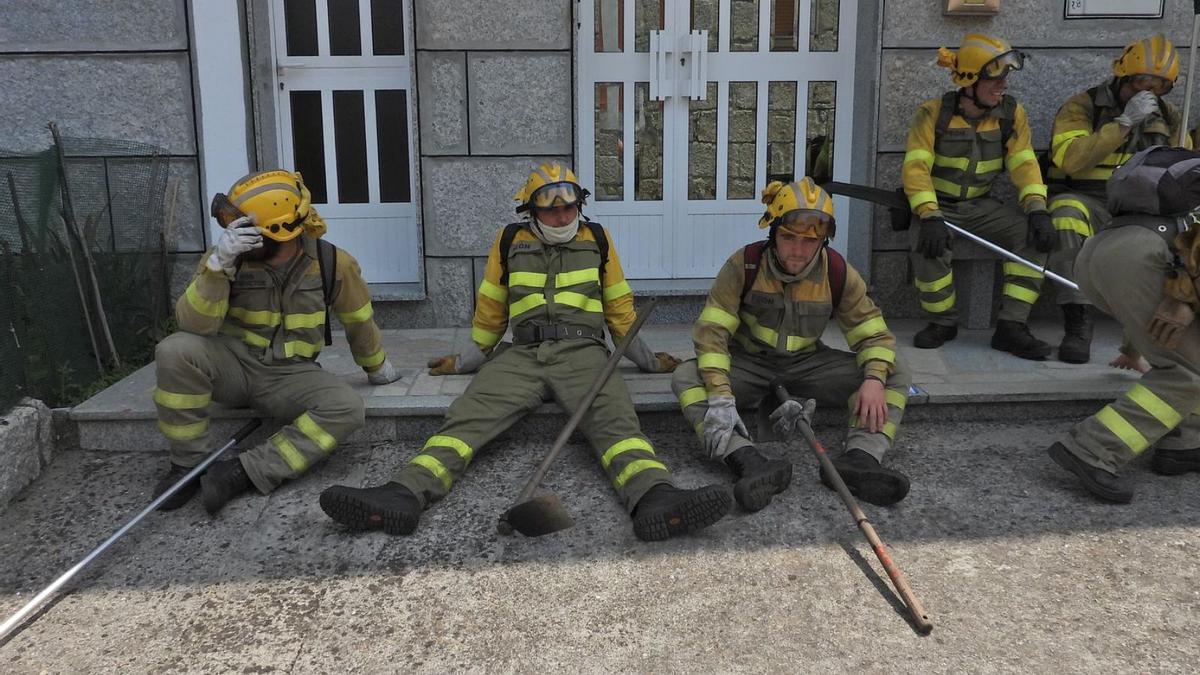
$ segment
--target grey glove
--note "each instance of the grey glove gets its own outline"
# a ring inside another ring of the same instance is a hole
[[[770,414],[769,419],[774,423],[773,428],[779,436],[786,438],[794,434],[799,428],[801,422],[806,422],[811,425],[811,416],[816,404],[807,406],[796,400],[788,400],[781,404]]]
[[[1139,125],[1151,116],[1161,114],[1157,97],[1150,91],[1140,91],[1131,97],[1124,107],[1123,113],[1114,119],[1119,125],[1132,128]]]
[[[236,275],[238,257],[247,252],[262,246],[262,235],[249,216],[244,216],[233,221],[222,232],[213,251],[206,261],[206,267],[214,272],[223,272],[231,279]]]
[[[749,434],[737,411],[735,398],[727,396],[717,396],[708,398],[708,408],[703,423],[703,445],[709,456],[713,458],[722,458],[726,453],[726,449],[734,431],[749,439]]]
[[[367,374],[369,383],[376,386],[389,384],[400,379],[401,375],[396,370],[386,357],[380,367],[374,371]]]

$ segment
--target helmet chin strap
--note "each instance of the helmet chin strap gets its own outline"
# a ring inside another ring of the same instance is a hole
[[[976,85],[979,80],[977,80],[975,84],[960,90],[960,94],[973,102],[975,106],[986,112],[996,107],[996,104],[988,105],[983,103],[976,95]]]

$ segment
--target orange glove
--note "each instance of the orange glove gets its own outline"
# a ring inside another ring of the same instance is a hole
[[[673,373],[682,361],[666,352],[655,352],[655,356],[658,362],[659,368],[657,372],[662,373]]]
[[[457,365],[458,357],[457,353],[429,359],[427,365],[430,369],[428,374],[436,376],[449,375],[458,373],[458,369]]]

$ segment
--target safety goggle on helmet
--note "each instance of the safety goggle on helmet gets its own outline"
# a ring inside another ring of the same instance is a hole
[[[999,79],[1005,77],[1009,72],[1022,70],[1026,56],[1023,52],[1014,49],[999,55],[985,63],[980,70],[980,79]]]
[[[797,209],[784,214],[776,222],[777,227],[799,236],[807,238],[821,239],[832,238],[835,226],[833,217],[821,211],[810,209]]]
[[[210,214],[223,229],[235,220],[246,215],[252,215],[256,226],[265,237],[281,242],[288,241],[300,235],[311,210],[311,196],[299,173],[280,170],[253,173],[240,179],[231,188],[228,195],[221,193],[215,194],[210,207]]]
[[[545,185],[535,190],[528,202],[529,207],[534,210],[549,209],[564,206],[579,206],[584,198],[584,192],[581,187],[574,183],[565,181]]]

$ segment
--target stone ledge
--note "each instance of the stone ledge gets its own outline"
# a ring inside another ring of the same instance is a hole
[[[26,486],[36,479],[53,458],[55,450],[53,416],[51,410],[39,400],[23,399],[14,406],[12,410],[0,417],[0,512]]]

